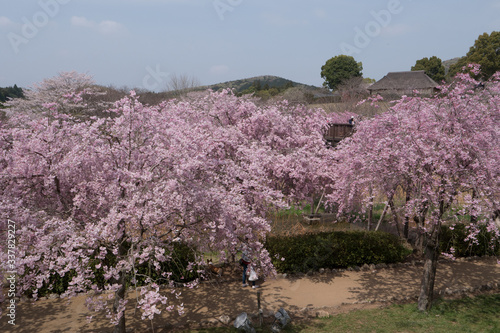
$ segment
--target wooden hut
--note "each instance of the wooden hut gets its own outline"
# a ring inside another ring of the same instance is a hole
[[[438,84],[428,76],[425,73],[425,71],[421,70],[418,71],[389,72],[387,75],[367,88],[371,94],[379,94],[383,96],[390,96],[399,97],[403,95],[412,95],[415,90],[419,91],[420,94],[425,95],[431,95],[438,91]]]

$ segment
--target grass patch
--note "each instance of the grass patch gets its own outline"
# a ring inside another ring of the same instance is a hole
[[[317,319],[302,323],[289,325],[281,332],[328,333],[332,332],[373,333],[430,333],[469,332],[496,333],[500,332],[500,293],[491,295],[484,295],[456,300],[438,300],[427,314],[419,312],[416,304],[395,305],[382,309],[361,310],[353,311],[349,313],[336,315],[326,319]],[[187,331],[193,333],[214,333],[237,332],[232,326],[228,328],[218,328]],[[271,332],[270,327],[256,328],[256,332]]]
[[[418,333],[423,332],[445,333],[454,332],[500,332],[500,294],[488,295],[471,298],[465,298],[458,300],[438,301],[428,313],[422,313],[417,310],[416,304],[402,305],[396,305],[383,309],[357,311],[314,322],[311,327],[301,332],[410,332]]]

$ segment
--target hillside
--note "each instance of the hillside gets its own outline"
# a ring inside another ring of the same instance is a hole
[[[445,68],[445,73],[448,73],[449,68],[460,60],[460,57],[457,57],[455,58],[443,61],[442,62],[442,63]]]
[[[196,88],[197,90],[201,88],[206,89],[211,89],[215,91],[228,88],[234,89],[237,93],[241,92],[251,87],[255,82],[260,81],[260,85],[264,87],[267,85],[271,88],[280,88],[291,84],[295,87],[300,87],[309,90],[316,90],[321,88],[296,82],[283,78],[275,76],[269,75],[262,75],[264,76],[259,76],[248,78],[224,82],[206,86]]]

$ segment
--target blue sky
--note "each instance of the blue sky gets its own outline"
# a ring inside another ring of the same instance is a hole
[[[434,55],[444,60],[465,55],[480,34],[500,30],[500,0],[467,1],[463,0],[301,0],[36,0],[0,0],[0,87],[16,84],[24,88],[63,71],[76,71],[92,75],[98,84],[120,87],[137,87],[159,91],[164,90],[169,79],[173,74],[194,77],[203,85],[262,75],[275,75],[306,84],[321,86],[323,81],[320,76],[321,67],[330,57],[347,53],[363,63],[363,76],[379,80],[388,72],[409,70],[416,60]]]

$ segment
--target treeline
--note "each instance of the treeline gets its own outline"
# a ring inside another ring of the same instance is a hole
[[[253,93],[257,97],[259,97],[265,100],[269,99],[271,97],[275,96],[288,89],[294,87],[293,81],[288,80],[284,85],[278,86],[270,86],[269,83],[262,84],[260,80],[255,80],[250,87],[247,88],[236,95],[240,96]]]
[[[4,88],[0,87],[0,105],[5,102],[9,99],[17,98],[21,98],[25,96],[24,95],[22,88],[20,88],[15,84],[14,86],[6,87]]]

